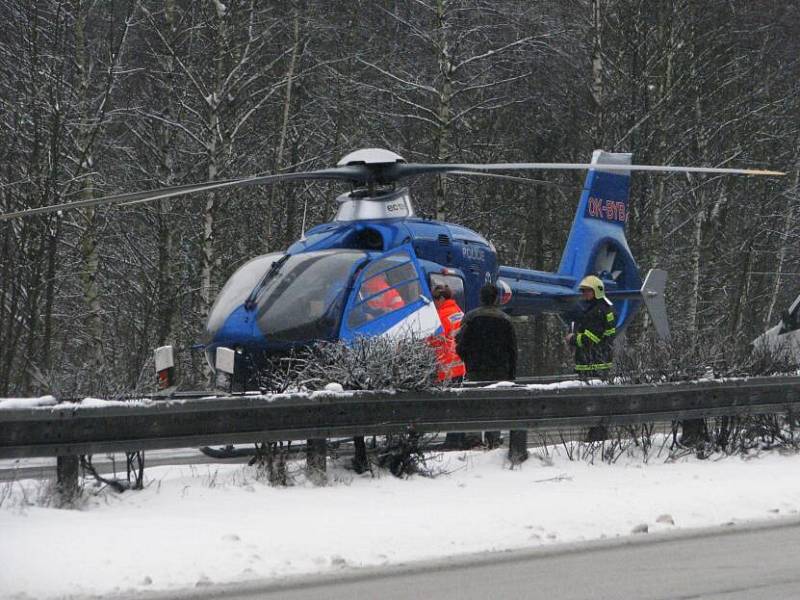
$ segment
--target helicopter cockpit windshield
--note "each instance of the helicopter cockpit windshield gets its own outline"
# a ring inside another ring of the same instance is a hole
[[[245,264],[230,279],[219,295],[209,317],[206,333],[206,344],[223,345],[227,343],[226,329],[235,330],[240,339],[244,322],[250,324],[253,339],[265,340],[269,343],[298,343],[324,339],[334,339],[338,333],[347,289],[356,270],[367,257],[364,251],[338,249],[290,255],[274,254],[261,256]]]
[[[253,258],[240,267],[230,278],[218,295],[210,312],[206,327],[204,342],[207,343],[211,342],[224,325],[227,318],[236,307],[244,303],[258,283],[276,262],[281,259],[283,253],[272,253]]]
[[[221,291],[211,311],[204,338],[206,355],[212,365],[216,348],[223,346],[249,351],[279,353],[291,348],[322,340],[352,341],[358,338],[379,335],[399,336],[416,335],[423,339],[442,328],[420,265],[410,244],[379,254],[356,249],[334,249],[293,254],[269,254],[251,260],[234,273]]]
[[[335,250],[305,253],[291,256],[275,275],[267,282],[256,300],[258,306],[256,320],[260,329],[268,340],[279,342],[301,342],[336,338],[338,333],[345,297],[355,267],[368,257],[365,252]]]

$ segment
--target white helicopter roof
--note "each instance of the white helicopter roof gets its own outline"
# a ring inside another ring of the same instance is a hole
[[[408,187],[376,196],[363,196],[358,191],[346,193],[337,197],[339,207],[335,219],[337,221],[349,221],[372,220],[405,218],[415,215]]]

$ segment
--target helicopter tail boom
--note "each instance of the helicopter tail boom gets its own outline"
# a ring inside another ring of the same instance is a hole
[[[500,267],[499,279],[508,290],[508,302],[504,309],[511,314],[530,314],[538,312],[555,312],[568,319],[576,314],[580,295],[577,289],[581,280],[588,275],[596,275],[605,282],[606,293],[613,300],[617,314],[617,328],[624,327],[644,302],[660,337],[668,339],[669,334],[664,297],[666,272],[658,270],[651,271],[643,283],[625,236],[625,227],[629,218],[628,204],[630,173],[623,168],[631,163],[631,155],[626,153],[609,153],[597,149],[592,158],[593,168],[588,172],[559,268],[557,273],[547,273],[504,266]]]
[[[557,274],[579,279],[588,274],[600,274],[597,269],[610,271],[614,265],[608,261],[597,261],[597,255],[601,242],[605,240],[630,255],[625,236],[625,226],[629,217],[628,205],[630,172],[622,171],[603,171],[602,165],[608,163],[617,166],[631,163],[631,153],[611,153],[595,150],[591,163],[599,166],[588,173]],[[626,288],[640,287],[626,284]]]
[[[630,171],[620,170],[631,163],[631,153],[613,153],[597,150],[592,155],[592,164],[597,166],[588,172],[558,271],[558,275],[571,278],[577,285],[585,275],[596,275],[607,282],[607,290],[639,290],[643,284],[625,236],[625,228],[629,218],[629,193]],[[617,301],[618,327],[624,326],[637,310],[642,298]],[[608,165],[613,169],[603,169]]]

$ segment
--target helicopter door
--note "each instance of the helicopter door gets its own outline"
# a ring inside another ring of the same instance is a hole
[[[437,333],[441,327],[437,311],[431,299],[430,290],[411,246],[405,245],[375,258],[357,277],[346,306],[340,334],[341,339],[348,342],[357,338],[384,335],[395,337],[412,336],[423,338]]]
[[[454,274],[432,273],[429,275],[430,289],[433,290],[438,285],[443,285],[449,287],[458,306],[462,308],[466,306],[464,283],[461,276]]]

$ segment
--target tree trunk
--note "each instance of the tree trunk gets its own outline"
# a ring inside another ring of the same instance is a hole
[[[593,144],[595,148],[603,148],[605,120],[604,115],[604,69],[602,47],[602,25],[601,0],[591,0],[591,11],[593,44],[592,49],[592,80],[591,89],[596,111],[594,125]]]
[[[436,136],[434,144],[435,160],[446,163],[449,159],[448,139],[449,135],[451,112],[453,66],[448,37],[447,8],[448,0],[436,0],[436,26],[439,33],[439,52],[438,56],[439,74],[442,80],[441,86],[438,92],[437,125]],[[436,176],[434,192],[436,219],[442,221],[446,220],[448,216],[447,191],[446,179],[444,175]]]
[[[292,99],[295,74],[301,45],[300,34],[300,15],[298,9],[293,9],[293,43],[288,67],[286,73],[286,82],[278,147],[275,159],[274,172],[279,173],[284,166],[284,155],[291,116]],[[273,186],[268,195],[269,199],[266,215],[268,220],[267,235],[265,242],[267,251],[275,245],[274,235],[272,231],[272,211],[279,193],[279,187]],[[281,214],[285,215],[287,226],[281,235],[285,236],[289,224],[293,219],[294,207],[291,200],[284,208]],[[291,236],[288,242],[291,243]]]
[[[51,353],[53,321],[53,307],[55,299],[56,267],[56,258],[61,228],[61,218],[57,216],[51,221],[54,221],[49,237],[47,264],[47,271],[45,297],[44,328],[44,336],[42,342],[42,370],[48,372],[51,367]]]
[[[86,336],[89,350],[86,367],[90,373],[102,373],[104,360],[103,349],[103,330],[98,283],[99,264],[96,213],[94,207],[81,210],[83,229],[80,243],[82,262],[81,276],[84,306],[87,313],[84,320]],[[78,72],[78,98],[81,123],[79,131],[77,152],[81,162],[78,166],[79,174],[83,175],[81,182],[81,200],[91,200],[95,196],[92,172],[93,166],[92,141],[95,118],[91,111],[89,93],[91,74],[91,67],[86,44],[86,28],[88,17],[88,10],[81,1],[77,0],[75,4],[75,59]]]
[[[659,16],[659,35],[661,39],[661,45],[665,48],[664,69],[658,88],[658,104],[666,104],[667,96],[672,93],[676,41],[671,10],[666,9],[670,12]],[[666,177],[658,177],[652,203],[651,216],[651,228],[649,244],[651,249],[651,258],[654,267],[660,266],[662,259],[661,254],[664,248],[662,225],[663,216],[662,211],[666,201]],[[655,158],[660,162],[668,160],[668,140],[669,132],[667,120],[669,114],[664,105],[657,108],[656,121],[656,126],[658,138],[658,150]]]
[[[689,276],[689,285],[687,290],[688,302],[686,314],[686,321],[687,329],[692,344],[696,343],[698,327],[698,309],[700,293],[701,259],[701,251],[703,220],[703,213],[701,205],[697,212],[693,226],[688,272]]]
[[[742,251],[738,254],[743,257],[743,265],[738,293],[734,303],[734,313],[730,332],[733,339],[737,339],[742,331],[744,321],[744,317],[750,294],[750,289],[752,280],[753,262],[754,253],[751,250],[752,240],[748,239],[743,245]]]
[[[688,179],[692,189],[695,218],[692,235],[689,265],[689,301],[687,313],[687,323],[692,345],[696,344],[698,337],[698,316],[701,291],[701,276],[703,252],[703,231],[706,215],[704,198],[705,190],[696,185],[690,175]],[[695,21],[691,21],[689,42],[690,46],[690,79],[694,102],[693,111],[694,121],[692,127],[697,158],[700,164],[707,164],[707,136],[704,124],[701,77],[697,63],[699,55],[698,42],[698,33],[695,25]]]

